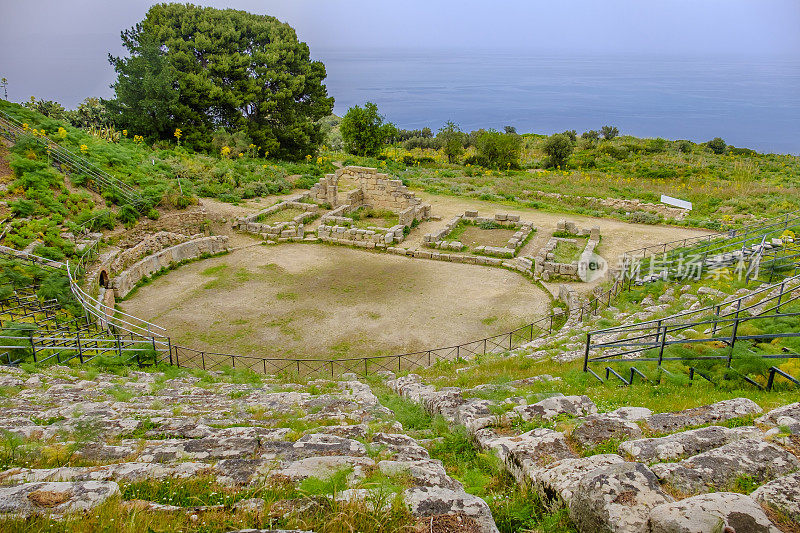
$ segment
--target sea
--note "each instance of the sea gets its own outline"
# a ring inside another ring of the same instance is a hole
[[[402,129],[429,127],[435,131],[450,119],[465,131],[512,126],[519,132],[548,134],[575,129],[578,133],[608,125],[617,126],[622,134],[702,142],[721,136],[728,144],[769,153],[800,154],[800,57],[781,58],[648,55],[554,55],[498,50],[342,49],[313,50],[313,56],[326,64],[328,93],[336,98],[335,113],[341,116],[352,106],[374,101],[383,115]]]

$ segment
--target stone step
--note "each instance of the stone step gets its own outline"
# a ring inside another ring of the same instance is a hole
[[[761,483],[792,472],[800,468],[800,460],[784,448],[762,440],[754,439],[743,439],[694,456],[677,463],[662,463],[651,466],[654,473],[664,482],[668,483],[676,489],[689,494],[723,490],[729,487],[741,476],[748,476]]]
[[[620,452],[624,452],[634,460],[645,463],[674,461],[719,447],[731,442],[745,438],[759,437],[762,432],[753,426],[737,428],[728,428],[720,426],[711,426],[672,434],[664,437],[640,439],[622,442],[619,447]]]
[[[727,420],[761,413],[762,409],[752,400],[745,398],[735,398],[708,405],[676,412],[660,413],[652,415],[643,421],[652,432],[669,433],[688,427],[721,422]]]
[[[755,490],[751,495],[759,503],[766,504],[782,513],[795,522],[800,522],[800,471],[795,473],[775,479]]]
[[[651,510],[648,525],[648,533],[691,533],[714,532],[781,533],[769,519],[762,508],[751,497],[738,493],[720,492],[687,498],[678,502],[659,505]]]

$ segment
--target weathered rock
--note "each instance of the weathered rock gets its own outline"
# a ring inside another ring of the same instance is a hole
[[[672,502],[672,498],[663,492],[655,475],[645,466],[640,463],[619,463],[599,468],[587,474],[574,490],[569,508],[570,515],[580,531],[607,531],[623,533],[646,532],[647,524],[651,509],[662,504]]]
[[[415,487],[404,491],[403,498],[414,516],[424,517],[462,514],[474,519],[479,526],[482,533],[499,533],[487,503],[478,497],[461,491],[455,491],[443,488],[425,487]]]
[[[417,443],[415,439],[403,434],[387,433],[375,433],[372,438],[371,444],[373,448],[378,447],[384,448],[392,454],[393,458],[400,461],[419,460],[424,460],[429,458],[428,451]]]
[[[800,472],[778,478],[756,489],[751,495],[752,498],[761,503],[766,504],[778,510],[796,522],[800,522]]]
[[[423,395],[422,399],[422,403],[428,412],[436,414],[440,414],[447,420],[452,423],[457,421],[457,414],[458,408],[466,402],[462,395],[461,389],[456,387],[448,387],[433,392],[429,392]]]
[[[129,462],[95,467],[62,467],[47,469],[35,469],[13,468],[0,473],[0,481],[12,483],[51,482],[84,481],[139,481],[147,479],[187,478],[200,475],[213,474],[216,466],[210,464],[194,462],[187,462],[171,465],[136,462]]]
[[[490,408],[495,403],[487,400],[472,399],[458,407],[456,417],[458,422],[466,427],[469,431],[473,432],[491,425],[499,419],[498,415],[494,414]]]
[[[791,453],[775,444],[755,439],[743,439],[694,456],[677,463],[660,463],[652,467],[654,473],[662,480],[669,483],[679,490],[689,493],[708,492],[712,490],[724,490],[740,476],[750,476],[762,483],[776,477],[790,473],[800,468],[800,461]]]
[[[475,433],[475,437],[482,448],[494,450],[497,455],[505,464],[510,473],[521,483],[528,483],[534,480],[537,472],[541,469],[561,459],[574,458],[575,454],[570,449],[563,433],[544,428],[538,428],[516,436],[499,436],[491,429],[486,428]]]
[[[550,420],[560,415],[568,415],[577,417],[590,415],[597,413],[597,406],[585,395],[583,396],[556,396],[545,399],[533,404],[515,407],[512,411],[524,421],[528,421],[540,419]]]
[[[375,465],[374,460],[364,457],[334,456],[315,456],[292,462],[284,468],[273,471],[271,475],[278,478],[285,478],[294,481],[298,481],[311,477],[325,479],[338,472],[345,469],[352,470],[349,476],[349,481],[353,482],[361,479],[365,476],[364,469]]]
[[[690,497],[678,502],[662,504],[652,509],[649,520],[649,533],[696,533],[721,532],[727,527],[736,532],[759,533],[779,533],[778,529],[773,525],[759,505],[751,497],[737,493],[720,492]]]
[[[779,425],[779,419],[785,418],[789,418],[800,422],[800,402],[795,403],[780,407],[772,410],[756,420],[757,423],[768,425]]]
[[[448,476],[441,462],[437,460],[425,459],[427,460],[403,461],[392,461],[390,460],[380,461],[377,466],[381,472],[387,475],[409,474],[414,481],[415,485],[433,487],[442,487],[457,491],[463,490],[461,484]]]
[[[256,438],[245,438],[231,437],[225,438],[207,437],[199,439],[167,439],[160,441],[150,441],[138,457],[141,462],[167,462],[188,459],[202,460],[232,458],[243,458],[255,456],[259,443]]]
[[[536,476],[535,485],[548,500],[554,500],[558,503],[564,503],[568,505],[572,498],[572,494],[582,479],[589,473],[599,468],[625,462],[622,458],[615,454],[598,454],[590,457],[560,460],[539,472]]]
[[[631,438],[635,439],[641,437],[642,432],[639,426],[634,422],[626,420],[605,414],[596,414],[588,417],[578,426],[573,431],[571,435],[574,440],[582,446],[587,447],[594,446],[610,439],[626,440]]]
[[[307,457],[317,455],[337,455],[360,456],[366,455],[366,448],[364,444],[355,440],[328,434],[320,433],[305,435],[296,441],[293,446],[295,453],[301,453]]]
[[[754,427],[727,428],[722,426],[710,426],[693,430],[671,434],[664,437],[634,440],[621,443],[618,450],[627,454],[636,461],[647,463],[662,461],[673,461],[709,450],[740,439],[758,437],[761,431]]]
[[[70,512],[85,511],[93,508],[102,503],[110,497],[120,493],[117,483],[109,481],[87,481],[85,482],[57,482],[29,483],[8,487],[0,487],[0,513],[11,513],[24,516],[36,514],[53,514],[58,515]]]
[[[713,404],[676,412],[654,414],[644,420],[652,431],[659,432],[673,432],[687,427],[713,423],[735,418],[761,413],[762,409],[752,400],[745,398],[737,398],[721,401]]]

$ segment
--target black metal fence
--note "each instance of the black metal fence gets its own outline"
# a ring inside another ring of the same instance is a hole
[[[636,376],[646,380],[645,374],[633,365],[640,363],[653,363],[664,372],[663,363],[671,361],[688,361],[685,357],[671,356],[664,352],[671,346],[686,346],[699,343],[715,343],[728,354],[693,356],[690,361],[720,361],[731,367],[737,342],[748,341],[769,342],[774,339],[800,337],[800,331],[786,330],[767,332],[749,333],[748,325],[800,316],[795,310],[786,311],[786,307],[800,299],[800,275],[796,275],[753,291],[744,296],[699,309],[630,325],[625,325],[588,332],[586,340],[583,369],[602,382],[602,378],[592,369],[592,365],[604,365],[605,380],[613,376],[625,384],[630,385]],[[787,351],[777,354],[757,354],[764,359],[787,359],[800,358],[799,354]],[[776,374],[800,384],[797,380],[776,367],[771,367],[767,388],[771,388]],[[630,377],[626,378],[607,364],[620,363],[629,366]],[[707,376],[694,367],[690,367],[690,378],[697,376],[710,380]],[[746,376],[742,376],[746,381],[761,388],[760,384]]]
[[[35,136],[26,131],[18,120],[0,110],[0,134],[10,140],[15,141],[21,136],[30,135],[31,139],[45,150],[54,163],[58,165],[63,172],[67,173],[78,172],[86,176],[88,180],[87,184],[91,186],[101,193],[106,191],[110,191],[120,198],[123,203],[127,203],[138,210],[142,210],[146,204],[145,200],[135,188],[110,175],[86,159],[76,154],[45,137]]]

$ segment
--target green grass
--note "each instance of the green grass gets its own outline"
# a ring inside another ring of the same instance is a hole
[[[586,244],[586,239],[582,239],[576,244],[564,241],[558,241],[557,245],[553,252],[554,256],[553,262],[559,263],[570,264],[579,260]]]
[[[280,222],[287,222],[291,221],[296,217],[307,212],[307,211],[292,207],[291,207],[272,213],[264,215],[259,215],[255,221],[264,224],[268,224]]]
[[[383,210],[361,207],[345,215],[345,217],[352,219],[352,226],[358,228],[365,229],[373,226],[387,228],[391,228],[399,223],[399,215],[389,210]]]

